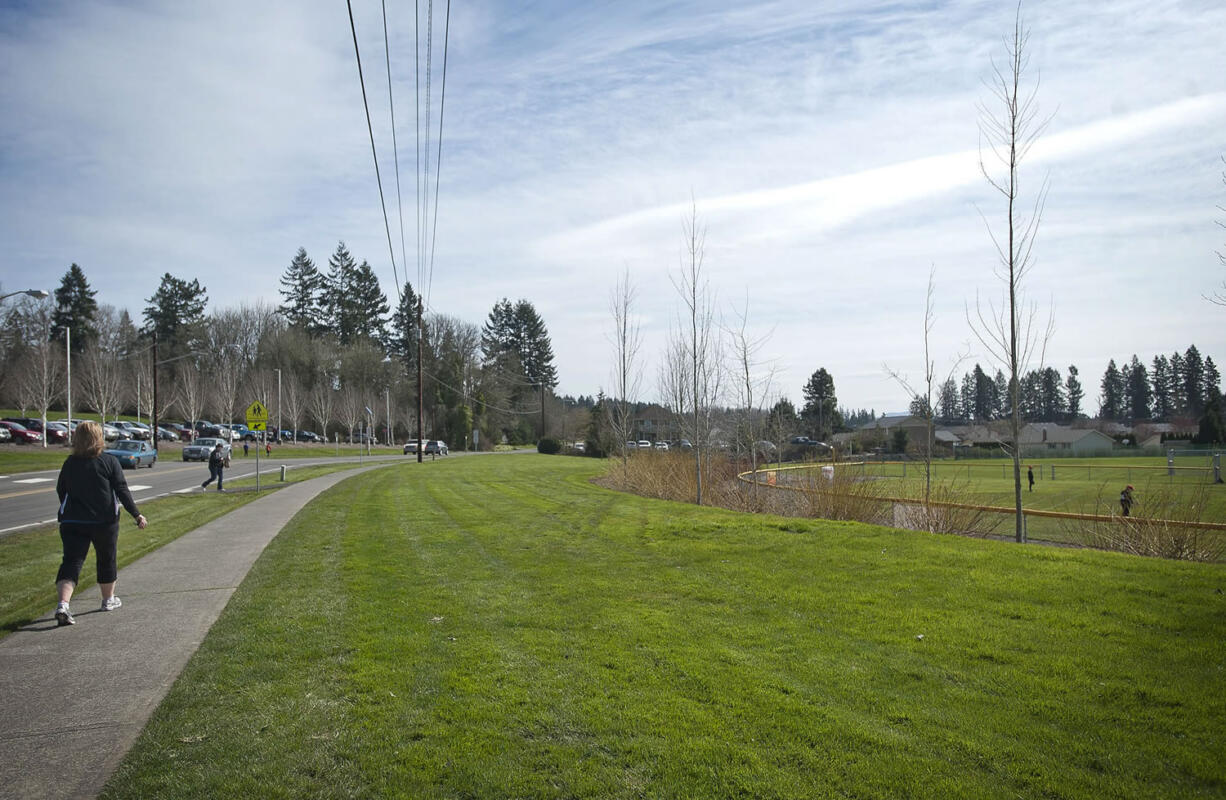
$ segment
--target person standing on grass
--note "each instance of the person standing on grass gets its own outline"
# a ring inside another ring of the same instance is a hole
[[[56,491],[60,502],[57,516],[63,548],[63,559],[56,578],[59,600],[54,616],[59,626],[76,624],[70,609],[70,602],[91,544],[95,547],[97,581],[102,595],[101,611],[113,611],[121,606],[120,598],[114,594],[117,577],[117,545],[121,504],[133,517],[139,528],[144,529],[148,521],[139,512],[129,490],[119,462],[114,456],[104,453],[104,438],[101,426],[92,420],[79,424],[73,435],[72,453],[63,464],[57,482]]]
[[[210,476],[205,482],[201,484],[201,489],[206,490],[208,485],[215,479],[217,480],[217,491],[223,491],[223,468],[228,465],[223,450],[223,444],[218,442],[209,457],[208,463],[210,472]]]
[[[1130,511],[1134,501],[1133,496],[1134,487],[1128,484],[1125,489],[1121,492],[1119,500],[1120,503],[1122,516],[1126,517],[1130,517]]]
[[[1029,486],[1029,491],[1033,492],[1033,488],[1035,483],[1035,478],[1033,468],[1033,466],[1028,466],[1027,470],[1027,474]]]

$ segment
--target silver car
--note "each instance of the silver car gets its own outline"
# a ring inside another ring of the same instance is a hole
[[[231,454],[231,445],[220,438],[200,438],[182,447],[182,461],[207,461],[211,453],[218,443],[222,445],[223,455],[228,458]]]

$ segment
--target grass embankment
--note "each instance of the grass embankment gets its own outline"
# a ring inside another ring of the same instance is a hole
[[[822,797],[1219,797],[1226,789],[1226,655],[1220,641],[1226,578],[1221,567],[910,533],[850,523],[759,517],[614,493],[586,482],[601,465],[591,460],[529,456],[445,461],[428,470],[382,469],[336,487],[300,513],[265,551],[104,792],[104,797]]]
[[[0,445],[0,474],[7,475],[24,472],[47,470],[58,470],[70,451],[68,447],[59,444],[46,447],[28,445]],[[275,447],[271,456],[266,456],[261,448],[259,458],[261,463],[274,462],[278,463],[293,459],[343,457],[355,457],[368,454],[357,445],[340,445],[339,452],[336,445],[310,444],[291,444]],[[159,446],[159,463],[181,462],[183,443],[162,442]],[[256,458],[255,447],[251,448],[249,455],[243,456],[241,443],[233,443],[232,448],[232,460],[235,467],[248,463],[254,465]],[[403,455],[402,448],[375,447],[368,455]]]
[[[118,557],[121,587],[123,578],[122,568],[188,532],[216,518],[283,486],[340,470],[357,468],[357,463],[307,467],[288,471],[285,484],[263,477],[260,492],[232,490],[254,488],[254,478],[227,481],[228,493],[176,494],[141,503],[141,510],[150,522],[144,531],[137,528],[125,511],[121,523]],[[5,578],[0,584],[0,638],[18,626],[47,614],[54,607],[54,580],[63,554],[57,526],[53,524],[0,537],[0,574]],[[80,576],[78,592],[95,585],[95,555],[92,547]]]

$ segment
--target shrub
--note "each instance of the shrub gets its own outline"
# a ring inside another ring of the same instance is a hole
[[[544,454],[558,454],[561,450],[561,443],[556,439],[547,437],[543,437],[538,442],[538,452]]]

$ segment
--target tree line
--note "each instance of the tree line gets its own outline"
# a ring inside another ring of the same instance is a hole
[[[483,326],[423,308],[422,299],[406,281],[393,308],[367,261],[357,261],[341,241],[321,272],[303,247],[298,249],[280,279],[280,306],[257,301],[209,312],[207,287],[165,272],[154,295],[146,299],[140,326],[123,310],[99,304],[82,267],[73,263],[65,273],[52,303],[25,298],[4,308],[4,330],[0,335],[0,390],[6,404],[36,415],[66,403],[70,363],[73,406],[110,418],[119,413],[148,415],[153,403],[153,353],[157,353],[161,419],[241,421],[244,408],[258,398],[285,429],[312,429],[326,436],[347,435],[366,423],[401,440],[417,435],[417,372],[421,360],[423,436],[443,439],[456,449],[535,441],[542,434],[579,425],[573,418],[594,400],[555,397],[558,377],[546,323],[529,300],[498,299]]]

